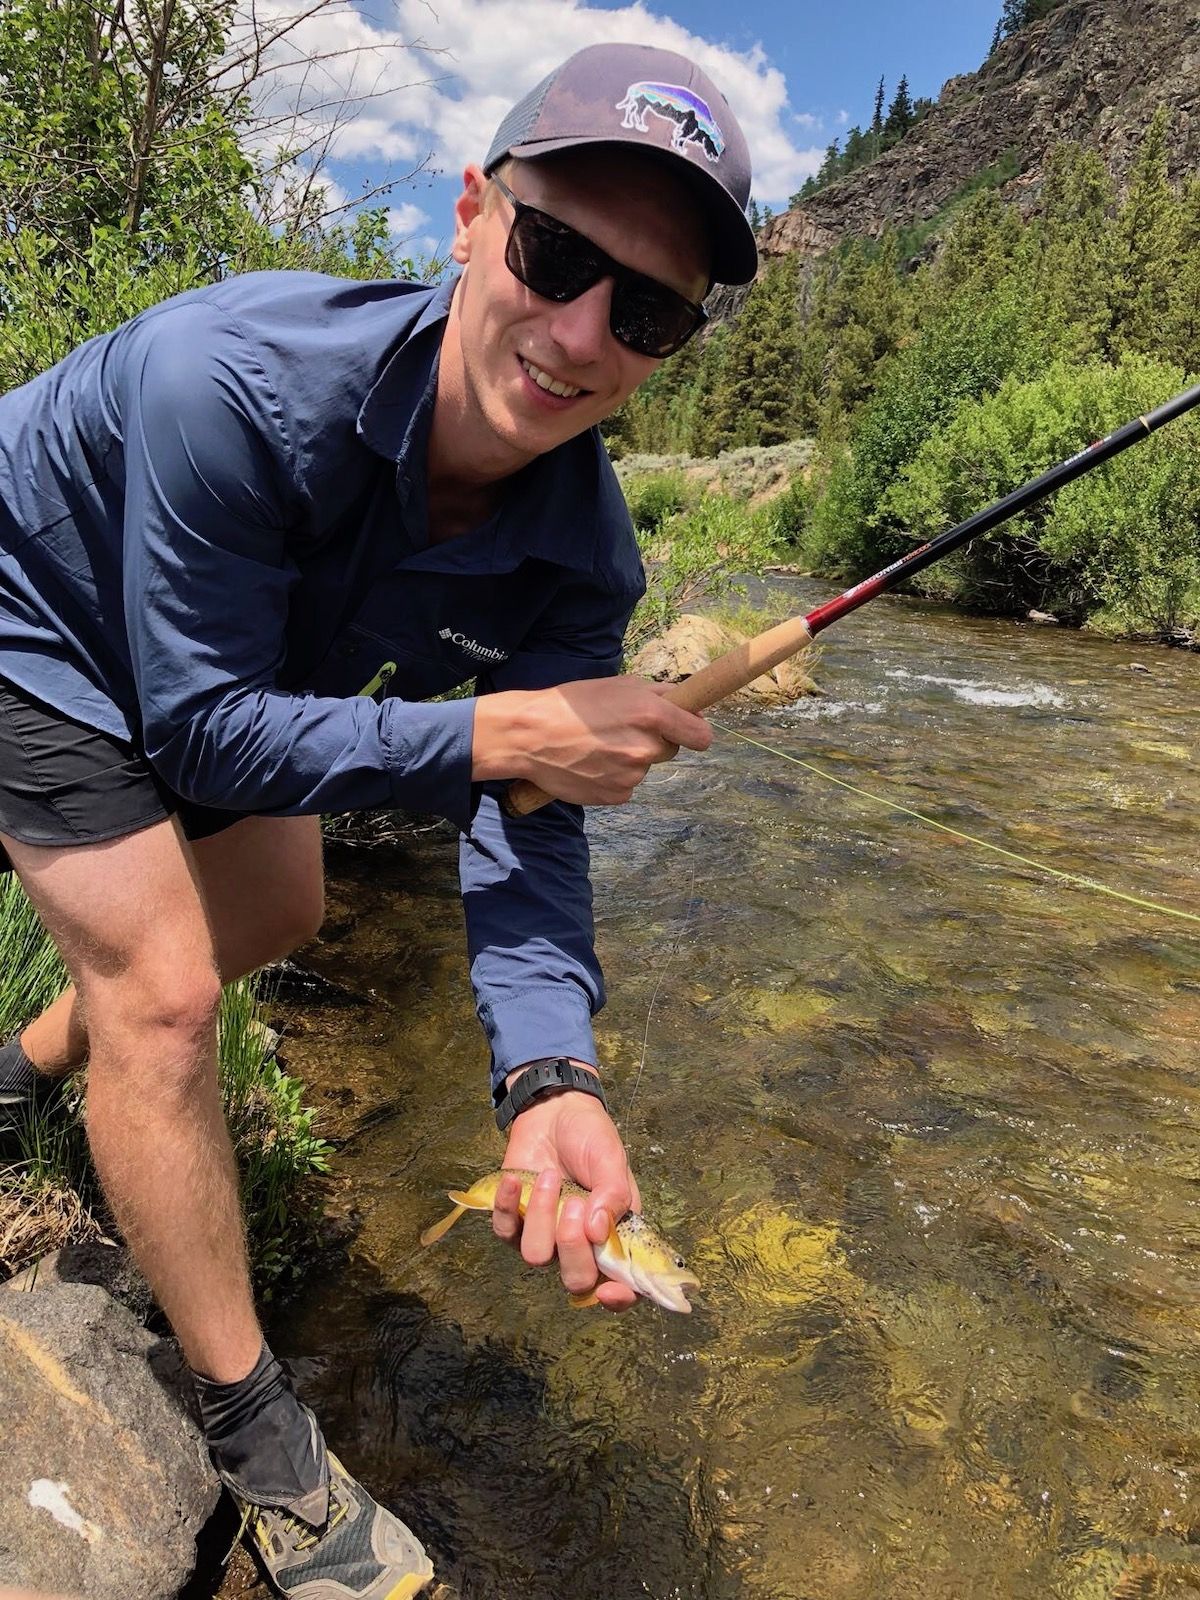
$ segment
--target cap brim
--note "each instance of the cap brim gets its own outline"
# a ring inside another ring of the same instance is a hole
[[[666,163],[691,186],[711,225],[712,252],[711,273],[714,283],[738,285],[752,281],[758,272],[759,258],[754,233],[743,210],[719,180],[685,157],[636,137],[622,138],[609,133],[602,136],[571,136],[524,143],[489,164],[489,171],[510,156],[515,159],[535,159],[540,156],[579,147],[603,145],[625,147]]]

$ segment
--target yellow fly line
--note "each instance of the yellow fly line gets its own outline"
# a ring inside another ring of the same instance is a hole
[[[791,754],[710,719],[712,726],[769,754],[797,765],[810,773],[859,797],[916,820],[943,833],[1014,862],[1031,868],[1079,888],[1099,893],[1131,905],[1195,924],[1200,924],[1200,915],[1116,890],[1091,878],[1067,872],[952,827],[913,809],[857,786]]]

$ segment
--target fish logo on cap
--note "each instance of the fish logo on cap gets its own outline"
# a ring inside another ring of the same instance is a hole
[[[646,118],[648,111],[673,123],[672,148],[683,154],[688,143],[696,144],[710,162],[717,163],[725,147],[724,138],[706,102],[683,86],[642,81],[631,84],[615,108],[624,113],[623,127],[645,133],[651,131]]]

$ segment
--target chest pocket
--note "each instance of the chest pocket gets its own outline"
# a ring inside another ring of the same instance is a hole
[[[347,697],[366,693],[378,699],[395,694],[407,700],[423,700],[468,682],[504,663],[515,652],[552,594],[556,575],[531,562],[515,573],[447,574],[396,569],[379,580],[350,623],[339,632],[324,660],[295,687],[304,692]]]

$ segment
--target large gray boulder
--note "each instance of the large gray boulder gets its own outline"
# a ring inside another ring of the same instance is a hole
[[[95,1284],[58,1282],[43,1292],[0,1294],[0,1408],[4,1445],[0,1492],[0,1585],[84,1597],[91,1600],[174,1600],[195,1566],[197,1536],[215,1508],[220,1491],[197,1428],[182,1402],[182,1367],[173,1347],[148,1332],[133,1313]]]

